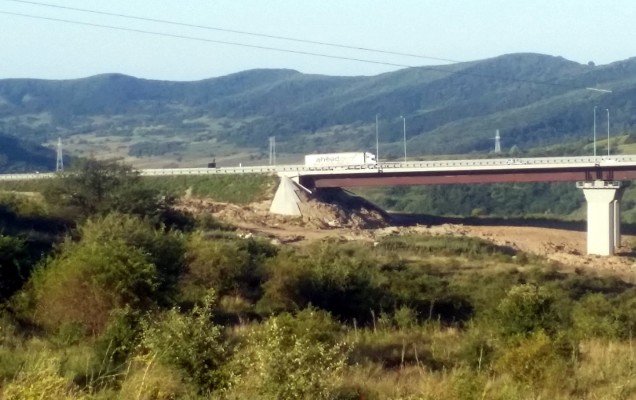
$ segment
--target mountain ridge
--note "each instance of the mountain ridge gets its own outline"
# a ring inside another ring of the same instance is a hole
[[[290,69],[255,69],[214,78],[185,82],[142,79],[115,73],[70,80],[0,79],[0,131],[42,143],[49,143],[59,136],[66,138],[84,135],[122,137],[122,146],[179,139],[187,146],[214,143],[237,149],[265,148],[269,136],[274,136],[292,153],[370,149],[375,143],[375,115],[381,115],[383,151],[388,158],[399,155],[402,133],[400,116],[406,115],[409,147],[415,155],[483,152],[492,147],[493,130],[500,129],[507,147],[513,144],[523,149],[589,139],[593,106],[612,109],[612,127],[616,133],[630,133],[636,126],[636,119],[630,109],[636,98],[636,57],[600,66],[580,64],[563,58],[535,53],[513,53],[487,59],[447,65],[413,67],[374,76],[351,76],[343,77],[301,73]],[[589,91],[587,87],[601,87],[614,90],[611,94]],[[178,151],[165,155],[179,157]],[[137,133],[144,126],[143,135]]]

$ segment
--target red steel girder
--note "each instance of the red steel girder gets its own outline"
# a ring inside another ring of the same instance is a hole
[[[370,174],[317,175],[300,177],[302,181],[307,187],[319,188],[342,187],[377,186],[422,185],[494,183],[555,182],[568,182],[602,180],[636,180],[636,167],[630,168],[597,168],[577,168],[557,170],[544,169],[540,170],[487,170],[430,172],[426,171],[418,172],[407,172],[401,173],[397,172]]]

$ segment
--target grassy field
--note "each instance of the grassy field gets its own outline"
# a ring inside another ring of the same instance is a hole
[[[236,175],[181,176],[151,177],[142,177],[142,183],[148,187],[160,190],[163,192],[170,193],[178,197],[189,195],[193,197],[201,197],[216,201],[238,204],[246,204],[264,199],[273,194],[277,180],[274,176],[258,174],[238,174]],[[42,180],[4,181],[0,182],[0,190],[8,192],[25,192],[30,193],[45,192],[52,181],[47,179]]]

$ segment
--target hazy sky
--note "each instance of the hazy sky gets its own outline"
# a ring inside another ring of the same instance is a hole
[[[33,0],[39,3],[233,30],[419,55],[427,57],[466,61],[487,58],[509,53],[533,52],[559,56],[581,63],[605,64],[636,56],[636,0],[288,0]],[[0,0],[0,79],[20,77],[56,79],[78,78],[102,73],[117,72],[144,78],[172,80],[196,80],[257,68],[290,68],[306,73],[334,75],[372,75],[401,68],[396,66],[342,60],[209,42],[219,41],[368,60],[407,66],[434,65],[442,63],[433,59],[409,57],[337,48],[220,31],[127,19],[6,0]],[[9,15],[3,12],[89,23],[204,39],[208,41],[154,35]]]

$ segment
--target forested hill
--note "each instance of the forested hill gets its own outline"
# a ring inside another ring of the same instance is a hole
[[[636,101],[636,58],[601,66],[579,64],[562,58],[536,54],[512,54],[484,60],[444,66],[410,68],[370,77],[335,77],[303,74],[290,70],[251,70],[223,77],[193,82],[152,81],[116,74],[101,75],[77,80],[51,81],[28,79],[0,80],[0,131],[42,142],[62,136],[91,133],[100,135],[135,136],[143,126],[146,140],[156,135],[224,142],[237,147],[250,147],[256,143],[267,144],[267,137],[275,135],[278,142],[285,142],[287,150],[297,152],[372,149],[375,143],[375,115],[380,114],[381,141],[389,153],[399,154],[399,144],[402,139],[402,115],[406,116],[410,151],[419,154],[483,152],[491,148],[495,129],[502,131],[505,149],[515,145],[523,149],[575,140],[591,139],[593,106],[598,106],[604,119],[606,107],[611,110],[613,133],[630,133],[636,126],[633,105]],[[614,91],[610,93],[586,90],[587,87],[601,87]]]
[[[55,169],[56,163],[56,157],[55,150],[49,149],[34,143],[4,134],[0,131],[0,173],[24,172],[41,171],[51,171]]]

